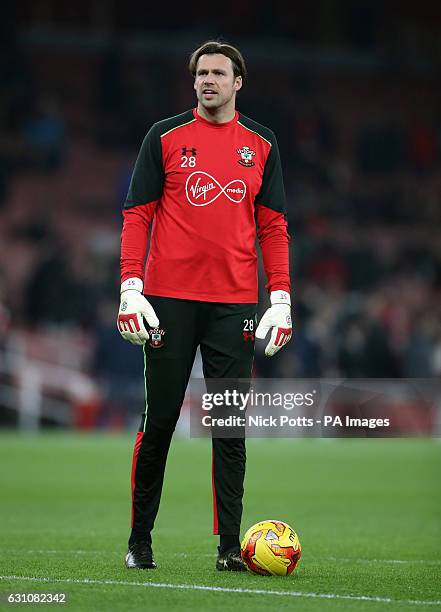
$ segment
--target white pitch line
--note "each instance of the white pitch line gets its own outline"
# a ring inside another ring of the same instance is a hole
[[[325,561],[344,562],[342,563],[377,564],[381,563],[388,564],[410,564],[433,565],[441,565],[441,560],[436,560],[430,559],[426,560],[422,559],[410,559],[406,560],[392,559],[349,558],[329,556],[327,557],[320,557],[320,560]],[[91,554],[120,555],[124,556],[125,552],[98,550],[85,550],[81,549],[71,550],[26,550],[22,551],[15,549],[11,549],[7,552],[13,553],[34,554],[69,554],[76,555]],[[171,556],[175,556],[184,558],[196,556],[195,554],[179,552],[167,553]],[[198,553],[196,557],[215,558],[215,553]]]
[[[380,563],[391,564],[414,564],[433,565],[437,565],[441,564],[441,560],[434,560],[412,559],[407,560],[391,559],[380,559],[358,558],[351,558],[329,557],[321,557],[322,560],[326,560],[340,562],[364,563],[371,564],[375,563],[376,564]]]
[[[402,600],[385,597],[328,593],[302,592],[300,591],[280,591],[260,589],[234,588],[212,586],[192,584],[178,584],[147,582],[117,581],[113,580],[77,579],[64,579],[44,577],[35,577],[10,575],[12,576],[0,576],[0,580],[10,580],[49,583],[84,584],[109,585],[112,586],[131,586],[157,588],[161,588],[175,590],[189,590],[228,593],[266,595],[288,597],[300,597],[318,599],[332,599],[341,600],[362,601],[391,604],[401,604],[418,606],[433,605],[441,605],[441,600]]]

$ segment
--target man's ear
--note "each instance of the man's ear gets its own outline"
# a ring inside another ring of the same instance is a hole
[[[242,78],[241,76],[237,76],[235,79],[234,87],[236,91],[239,91],[242,87],[243,83]]]

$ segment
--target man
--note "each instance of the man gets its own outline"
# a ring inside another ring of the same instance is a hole
[[[121,302],[118,318],[118,327],[124,339],[144,346],[146,406],[134,448],[132,471],[132,528],[126,562],[128,568],[154,569],[151,533],[158,510],[168,449],[180,411],[196,352],[200,345],[205,379],[250,378],[254,351],[254,334],[263,339],[271,329],[271,337],[265,351],[268,357],[274,354],[291,338],[290,293],[288,242],[283,183],[277,143],[273,132],[235,111],[236,94],[241,89],[246,73],[245,63],[239,51],[230,45],[209,40],[191,55],[189,66],[197,98],[197,108],[154,124],[143,141],[135,166],[125,205],[121,245]],[[220,570],[244,571],[245,567],[241,560],[239,540],[245,466],[245,443],[243,438],[212,438],[214,533],[220,536],[216,568]],[[271,305],[255,331],[257,291],[256,221],[270,295]],[[152,229],[145,274],[143,270],[150,224]]]

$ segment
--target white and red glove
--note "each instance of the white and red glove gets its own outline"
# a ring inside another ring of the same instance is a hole
[[[270,295],[271,307],[264,313],[256,330],[256,337],[263,340],[267,335],[269,330],[272,329],[270,339],[265,349],[265,355],[271,357],[281,349],[291,339],[292,333],[291,305],[290,296],[286,291],[280,290],[272,291]]]
[[[145,327],[143,318],[145,318],[148,324],[151,328],[155,328],[159,326],[159,320],[153,308],[146,298],[142,295],[143,283],[140,278],[129,278],[121,284],[121,298],[117,322],[118,329],[122,337],[133,344],[142,345],[150,338]]]

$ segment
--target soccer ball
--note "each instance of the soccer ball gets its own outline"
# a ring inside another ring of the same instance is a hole
[[[254,525],[248,529],[241,543],[241,556],[248,569],[254,573],[262,575],[275,575],[286,576],[294,570],[301,556],[301,546],[298,536],[287,523],[276,520],[265,520]]]

